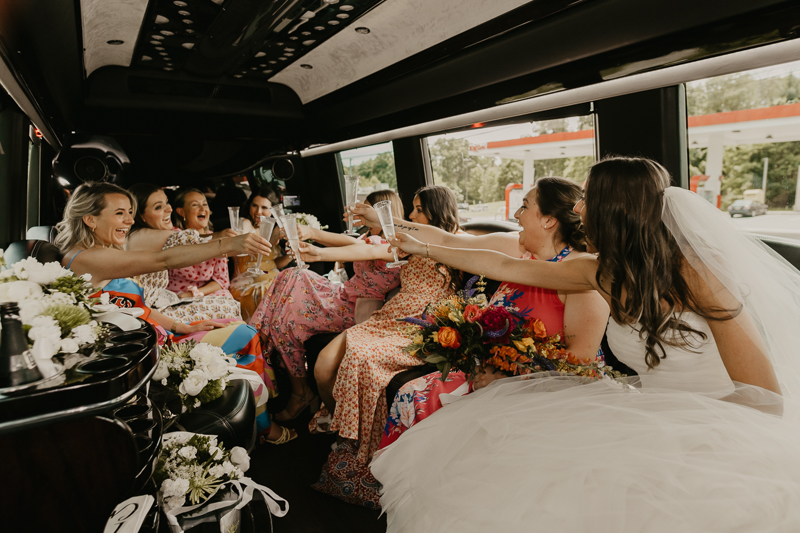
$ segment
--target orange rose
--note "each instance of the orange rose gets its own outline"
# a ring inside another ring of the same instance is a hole
[[[473,323],[479,319],[481,315],[481,308],[478,306],[473,304],[471,305],[467,305],[464,310],[463,315],[465,320],[470,323]]]
[[[531,319],[525,324],[525,328],[536,338],[543,338],[547,336],[546,328],[542,321],[538,319]]]
[[[446,348],[459,348],[461,344],[460,343],[461,340],[460,335],[457,330],[447,327],[443,327],[438,331],[437,338],[440,345]]]

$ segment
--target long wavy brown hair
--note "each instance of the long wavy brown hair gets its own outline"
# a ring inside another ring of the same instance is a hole
[[[610,287],[611,315],[618,323],[641,325],[640,337],[646,336],[646,362],[649,368],[655,368],[666,355],[664,345],[675,346],[690,350],[696,346],[698,337],[704,339],[706,335],[692,328],[678,318],[681,311],[687,310],[711,320],[727,320],[738,314],[739,310],[701,308],[684,277],[685,262],[678,245],[662,221],[663,192],[671,183],[669,174],[664,167],[652,160],[641,158],[611,157],[598,162],[591,168],[585,187],[585,228],[587,240],[598,250],[599,266],[596,279],[600,288]]]

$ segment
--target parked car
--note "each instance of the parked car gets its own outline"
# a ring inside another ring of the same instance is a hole
[[[747,216],[766,215],[769,207],[765,204],[754,200],[748,200],[740,199],[735,201],[728,207],[728,211],[731,216],[738,215]]]
[[[489,206],[486,204],[476,204],[469,207],[471,211],[485,211],[489,209]]]
[[[468,210],[469,208],[469,204],[467,203],[458,203],[458,209],[461,210]]]

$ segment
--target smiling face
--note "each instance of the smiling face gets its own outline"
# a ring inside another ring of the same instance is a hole
[[[415,195],[413,202],[413,209],[409,217],[411,221],[416,223],[426,225],[430,225],[430,221],[424,213],[422,207],[419,197]]]
[[[260,196],[256,196],[251,203],[249,210],[250,217],[254,222],[254,226],[258,228],[259,222],[259,216],[270,217],[271,215],[270,208],[272,204],[268,199]]]
[[[552,239],[552,235],[547,231],[548,229],[555,230],[556,221],[552,217],[542,215],[537,202],[537,189],[534,187],[528,191],[523,200],[523,205],[515,212],[514,217],[518,220],[522,230],[519,235],[519,242],[521,247],[530,252],[536,253],[542,245]]]
[[[166,195],[163,191],[159,190],[150,195],[141,215],[142,219],[148,227],[153,229],[166,230],[172,229],[171,214],[173,210],[167,199]]]
[[[177,207],[175,211],[184,219],[184,226],[188,229],[195,229],[202,232],[208,228],[211,212],[208,206],[207,200],[203,194],[195,192],[190,192],[185,195],[183,207]]]
[[[84,222],[90,229],[97,240],[98,244],[124,246],[127,232],[134,223],[132,206],[129,198],[123,194],[112,193],[105,196],[106,205],[98,215],[90,215],[83,218]]]

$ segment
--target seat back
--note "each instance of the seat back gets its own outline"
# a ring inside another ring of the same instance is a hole
[[[800,271],[800,241],[796,240],[766,235],[756,234],[756,237],[783,257],[796,268]]]
[[[51,226],[33,226],[27,230],[26,239],[31,240],[40,240],[53,243],[57,234],[55,227]]]
[[[4,258],[7,266],[10,266],[19,261],[28,257],[32,257],[38,260],[42,264],[50,262],[60,262],[62,258],[60,251],[56,246],[46,241],[31,239],[32,240],[17,241],[10,244],[4,252]]]
[[[486,220],[480,220],[478,221],[467,222],[461,225],[462,229],[468,233],[475,235],[483,235],[491,233],[520,231],[520,226],[516,223],[508,221]]]

